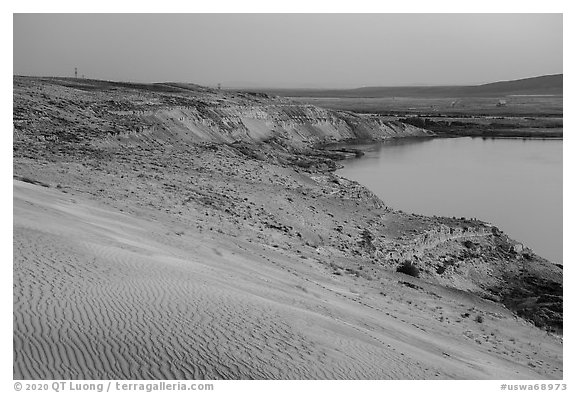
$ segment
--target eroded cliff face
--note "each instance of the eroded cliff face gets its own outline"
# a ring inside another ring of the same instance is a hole
[[[87,148],[119,144],[144,143],[153,146],[176,145],[182,143],[231,143],[238,142],[255,143],[278,139],[286,146],[299,149],[326,143],[349,141],[376,141],[397,137],[430,135],[428,131],[404,123],[385,121],[377,116],[368,116],[327,110],[313,106],[258,94],[223,92],[192,85],[143,85],[51,78],[47,79],[14,77],[14,154],[20,154],[22,144],[29,148],[46,149],[81,143]]]

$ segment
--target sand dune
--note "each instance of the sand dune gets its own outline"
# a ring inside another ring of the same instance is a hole
[[[312,379],[509,378],[561,378],[562,359],[554,353],[561,353],[561,341],[516,319],[496,304],[473,304],[488,317],[482,326],[469,319],[451,324],[439,321],[436,314],[442,307],[448,312],[468,309],[473,303],[435,286],[430,292],[416,291],[399,284],[393,273],[385,283],[387,296],[379,295],[376,288],[354,277],[335,277],[312,260],[251,243],[229,240],[192,231],[177,235],[164,223],[134,214],[120,212],[59,191],[14,181],[14,379],[220,379]],[[420,313],[411,312],[410,307],[419,307]],[[538,370],[529,365],[538,363]]]

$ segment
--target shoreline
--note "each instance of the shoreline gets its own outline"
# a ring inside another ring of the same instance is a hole
[[[390,209],[367,188],[333,173],[339,157],[357,155],[357,151],[324,151],[311,141],[349,136],[427,135],[423,130],[392,122],[366,123],[354,116],[260,98],[256,104],[245,97],[211,90],[195,93],[189,106],[174,106],[191,99],[180,91],[153,110],[129,107],[135,102],[155,102],[160,96],[143,88],[111,93],[101,86],[82,93],[55,82],[16,80],[14,106],[19,128],[14,127],[14,219],[15,377],[39,376],[26,366],[39,346],[61,353],[80,351],[50,340],[51,336],[77,334],[81,346],[94,340],[92,329],[57,323],[60,314],[93,313],[87,317],[91,327],[129,325],[109,334],[133,348],[142,336],[155,347],[146,355],[161,365],[176,359],[185,378],[357,378],[380,379],[427,378],[562,378],[562,270],[512,240],[495,227],[476,220],[425,216]],[[97,342],[120,364],[132,356],[101,340]],[[108,377],[138,379],[129,368],[106,367]],[[37,341],[23,340],[27,319],[51,334],[31,333]],[[87,367],[62,359],[76,377],[94,377]],[[153,376],[179,377],[174,371],[150,369],[138,359],[131,359]],[[551,350],[533,355],[530,345],[536,338]],[[48,364],[40,372],[42,377],[64,377]],[[35,313],[45,305],[43,299],[57,300],[48,313]],[[206,351],[203,342],[215,342],[223,353]],[[51,122],[47,127],[33,111],[38,109]],[[223,356],[232,355],[237,368],[229,367]],[[175,331],[179,346],[164,339]],[[75,115],[73,121],[60,120],[70,113]],[[117,130],[105,131],[113,123]]]
[[[370,189],[394,208],[413,211],[430,216],[434,215],[475,217],[492,225],[504,226],[507,233],[517,240],[540,253],[552,263],[562,264],[561,244],[557,247],[549,233],[544,228],[555,234],[562,233],[555,223],[540,215],[541,222],[530,218],[539,212],[531,213],[529,209],[522,209],[515,205],[507,205],[510,211],[503,220],[500,214],[494,214],[500,207],[500,202],[486,204],[483,198],[474,199],[482,190],[475,189],[475,193],[466,193],[466,199],[469,203],[460,203],[458,199],[451,200],[453,192],[445,193],[438,191],[444,200],[452,201],[439,210],[437,206],[409,198],[410,194],[418,193],[422,191],[418,184],[429,179],[443,184],[450,189],[458,180],[451,174],[451,162],[440,164],[434,174],[426,172],[429,176],[425,179],[419,178],[418,173],[414,173],[409,183],[395,173],[387,172],[382,162],[386,162],[401,171],[403,164],[399,161],[385,157],[388,151],[393,155],[401,147],[404,155],[409,155],[411,142],[418,146],[434,139],[441,155],[449,155],[458,149],[447,150],[441,146],[447,146],[442,140],[452,138],[436,137],[389,141],[361,144],[356,147],[369,156],[367,160],[358,161],[354,156],[341,161],[335,173],[348,179],[358,181]],[[499,175],[493,167],[490,176],[477,166],[470,169],[487,183],[483,189],[497,190],[501,187],[491,182],[492,178],[498,179]],[[515,183],[518,179],[510,180],[499,184],[507,190],[502,192],[511,193],[518,197],[514,190],[518,188],[527,190],[532,188],[528,183]],[[555,142],[554,152],[558,149],[558,140],[546,138],[547,139],[529,139],[532,143],[531,147],[526,147],[527,151],[535,152],[534,147],[545,141]],[[456,145],[466,149],[480,137],[458,137],[471,139],[461,141]],[[492,148],[482,142],[482,151],[492,152]],[[404,163],[409,166],[420,157],[412,157]],[[556,219],[562,215],[553,209],[546,216],[552,214]],[[463,179],[464,189],[475,186]],[[526,139],[508,138],[493,138],[495,139],[521,141]],[[454,202],[457,213],[447,208]],[[425,156],[427,149],[423,144],[420,148]],[[532,196],[527,192],[524,199],[533,200]],[[495,149],[493,159],[499,159]],[[524,222],[526,226],[519,226],[516,222]],[[559,195],[555,192],[553,200],[557,200]],[[363,175],[366,171],[371,173],[370,177]],[[549,191],[537,195],[551,195]],[[405,195],[410,201],[404,200],[400,195]],[[404,187],[410,192],[399,192]],[[508,153],[502,152],[508,161]],[[559,173],[555,170],[549,176]],[[507,188],[511,181],[514,186]],[[469,163],[460,161],[463,166]],[[386,176],[379,174],[381,169]],[[485,215],[478,215],[481,210]],[[553,156],[544,155],[546,159]],[[511,211],[516,212],[510,217]],[[382,184],[388,184],[385,188]],[[516,156],[509,157],[521,158]]]

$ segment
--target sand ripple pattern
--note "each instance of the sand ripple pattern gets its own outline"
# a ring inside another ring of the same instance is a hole
[[[360,340],[353,334],[331,332],[318,325],[331,325],[324,317],[308,314],[214,281],[194,263],[166,263],[118,246],[86,242],[82,245],[73,243],[62,237],[33,229],[16,227],[14,234],[14,379],[213,379],[380,378],[401,377],[404,365],[384,350],[383,345],[368,337]]]

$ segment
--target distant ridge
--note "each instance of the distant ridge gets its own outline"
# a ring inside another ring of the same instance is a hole
[[[331,97],[372,98],[398,97],[498,97],[512,95],[563,95],[563,74],[556,74],[509,81],[503,81],[480,85],[470,86],[410,86],[388,87],[367,87],[352,89],[258,89],[258,91],[281,96],[299,97]]]

